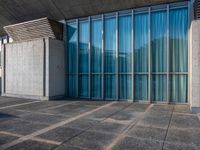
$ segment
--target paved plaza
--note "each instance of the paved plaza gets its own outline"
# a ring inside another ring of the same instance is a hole
[[[78,101],[70,100],[48,101],[39,101],[15,98],[0,97],[0,150],[15,150],[47,150],[51,149],[56,150],[131,150],[200,150],[200,121],[198,115],[190,112],[189,105],[150,104],[113,101]]]

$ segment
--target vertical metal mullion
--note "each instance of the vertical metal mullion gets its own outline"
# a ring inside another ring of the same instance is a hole
[[[167,92],[166,90],[167,94],[167,102],[170,103],[169,96],[169,3],[167,6]]]
[[[116,79],[116,99],[119,100],[119,88],[120,90],[119,85],[119,37],[118,39],[119,33],[118,27],[119,25],[119,16],[117,11],[116,14],[116,50],[117,52],[116,56],[117,54],[116,59],[117,57],[116,64],[116,74],[117,72]]]
[[[190,55],[191,57],[190,52],[190,27],[191,19],[192,15],[191,17],[192,12],[191,11],[192,5],[190,1],[188,1],[188,70],[187,70],[189,75],[187,75],[188,81],[186,82],[190,83],[190,78],[193,78],[191,77],[190,76],[190,70],[191,72],[190,68],[191,70],[190,65]],[[191,89],[190,84],[186,84],[188,85],[188,89],[187,93],[188,91],[187,103],[189,103],[190,97],[190,87]]]
[[[2,90],[2,94],[5,94],[6,92],[6,69],[7,71],[6,64],[7,66],[6,61],[6,53],[7,55],[6,50],[6,44],[3,44],[2,48],[3,46],[2,55],[3,55],[2,68],[3,73],[2,76],[3,74],[2,79],[3,79],[2,82],[2,87],[1,85]],[[2,38],[2,43],[3,43],[3,39]]]
[[[149,23],[148,27],[149,25],[149,29],[148,36],[149,38],[149,42],[148,40],[149,44],[148,57],[148,101],[151,102],[151,7],[149,7],[148,10],[148,14],[149,20],[148,18]]]
[[[89,65],[89,76],[88,74],[89,78],[88,82],[88,86],[89,90],[88,88],[89,93],[88,94],[89,98],[91,98],[91,19],[92,18],[88,17],[88,22],[89,34],[89,38],[88,49],[89,47],[88,51],[88,55],[89,61],[88,59],[89,63],[88,61]]]
[[[133,101],[135,101],[134,98],[134,10],[132,10],[132,34],[131,32],[132,36],[131,34],[132,38],[132,97]]]
[[[79,97],[79,21],[80,20],[76,19],[77,25],[77,86],[76,84],[77,88],[77,91],[76,96]]]
[[[64,42],[64,50],[65,52],[64,53],[65,57],[64,55],[65,60],[64,58],[65,70],[65,94],[68,98],[69,97],[68,90],[68,86],[69,82],[68,84],[69,78],[68,64],[67,60],[68,62],[68,51],[67,36],[67,24],[65,19],[64,24],[63,36]]]
[[[102,82],[101,80],[102,83],[101,88],[102,92],[101,90],[102,94],[102,99],[104,99],[104,16],[102,13],[102,62],[101,66],[102,68],[101,72],[102,76]]]

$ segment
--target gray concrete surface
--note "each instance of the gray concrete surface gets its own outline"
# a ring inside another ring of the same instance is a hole
[[[184,150],[189,149],[196,150],[200,150],[200,121],[197,114],[191,113],[188,105],[177,105],[155,104],[146,104],[127,102],[87,101],[60,101],[39,101],[24,99],[4,97],[0,97],[0,149],[15,150],[21,149],[42,150],[48,149],[63,150],[94,150],[103,149],[107,150],[124,149],[150,150],[154,149],[163,150]]]
[[[190,60],[190,72],[189,76],[190,84],[190,104],[191,110],[195,112],[199,112],[200,113],[200,77],[200,67],[199,69],[200,63],[200,20],[194,20],[191,25],[190,32]]]
[[[2,94],[25,95],[23,96],[28,95],[42,96],[43,94],[43,73],[44,67],[43,63],[44,51],[44,44],[42,39],[36,39],[38,40],[21,42],[6,44],[3,49],[2,58],[3,75],[2,82],[3,80]]]
[[[2,95],[7,96],[22,97],[26,98],[41,99],[48,99],[63,96],[65,95],[65,83],[64,50],[64,45],[63,41],[47,38],[36,39],[27,41],[10,43],[3,46],[2,61],[3,72],[2,77]]]

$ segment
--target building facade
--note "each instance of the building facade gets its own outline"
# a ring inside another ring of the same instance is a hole
[[[147,7],[116,12],[74,20],[69,20],[66,24],[67,65],[68,97],[72,97],[99,99],[147,101],[175,102],[184,103],[188,103],[188,37],[190,16],[188,2],[184,3],[180,3]]]
[[[200,69],[198,69],[199,55],[199,36],[200,24],[198,20],[194,20],[194,18],[198,19],[198,1],[153,1],[144,3],[137,1],[133,1],[121,2],[121,6],[110,1],[97,3],[91,2],[84,6],[82,2],[72,5],[75,7],[69,8],[74,2],[68,1],[68,12],[58,3],[54,5],[61,9],[50,8],[48,3],[49,10],[53,10],[54,14],[49,14],[47,9],[45,16],[56,21],[60,22],[59,25],[52,21],[47,19],[40,19],[12,25],[7,24],[4,28],[7,33],[15,42],[1,46],[3,50],[1,58],[3,67],[2,84],[2,95],[7,96],[29,97],[43,99],[51,99],[59,97],[63,97],[71,99],[112,100],[171,103],[175,103],[190,104],[195,111],[198,111],[200,106],[200,96],[198,90],[200,90]],[[26,72],[30,68],[35,70],[22,76],[21,72]],[[43,13],[39,13],[36,18],[42,17]],[[37,54],[30,53],[39,50]],[[24,79],[26,84],[20,84]],[[28,59],[19,59],[26,56]],[[35,66],[41,66],[40,70]],[[13,68],[19,68],[13,72]],[[36,58],[40,63],[35,62]],[[112,4],[110,8],[106,6]],[[16,66],[16,62],[20,64]]]

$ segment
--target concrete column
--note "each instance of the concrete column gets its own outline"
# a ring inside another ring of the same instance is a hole
[[[4,81],[5,73],[5,56],[4,58],[5,54],[5,46],[3,43],[1,46],[1,94],[4,93],[5,93],[5,87],[4,89],[5,85],[5,79]]]
[[[193,112],[200,112],[200,20],[193,20],[191,24],[190,31],[190,49],[189,53],[190,57],[189,64],[190,62],[190,69],[189,73],[190,77],[189,79],[190,93],[190,107]]]

